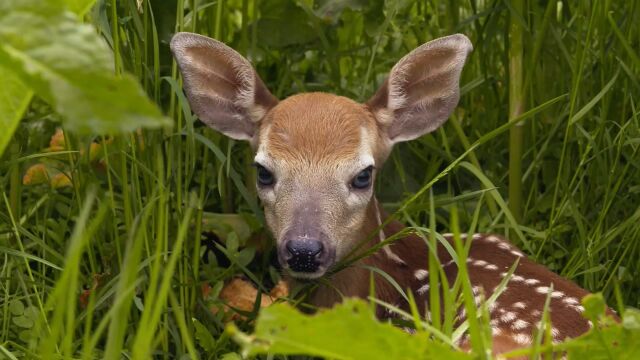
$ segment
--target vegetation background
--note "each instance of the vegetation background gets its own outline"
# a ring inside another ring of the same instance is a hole
[[[471,38],[475,48],[463,72],[461,105],[443,129],[395,149],[376,187],[384,206],[407,224],[425,226],[434,222],[438,231],[449,231],[452,210],[462,231],[469,229],[506,234],[531,257],[593,292],[600,291],[608,303],[619,311],[640,306],[640,161],[640,113],[637,102],[640,97],[640,1],[572,0],[369,1],[359,0],[4,0],[0,5],[0,127],[0,358],[235,358],[239,349],[231,334],[245,347],[256,340],[235,330],[225,332],[224,313],[209,310],[222,305],[219,295],[224,282],[241,273],[265,292],[278,280],[254,187],[251,151],[245,143],[232,141],[204,127],[192,115],[180,87],[180,78],[167,44],[176,31],[192,31],[219,39],[249,58],[274,94],[280,98],[303,91],[329,91],[363,101],[379,86],[394,63],[413,48],[437,37],[459,32]],[[344,316],[327,324],[371,335],[371,348],[376,352],[375,333],[394,332],[369,320]],[[416,322],[443,343],[458,333],[444,325]],[[317,353],[309,346],[292,352],[339,358],[338,353]],[[251,332],[256,309],[238,325]],[[292,329],[299,316],[278,308]],[[629,320],[622,331],[640,327]],[[600,353],[584,350],[593,359]],[[602,358],[613,358],[609,348]]]

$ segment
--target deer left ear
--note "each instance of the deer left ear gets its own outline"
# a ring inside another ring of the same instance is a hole
[[[434,40],[420,46],[401,59],[392,69],[388,78],[367,104],[386,133],[392,144],[397,142],[411,140],[430,132],[436,129],[444,123],[456,107],[459,99],[459,81],[461,72],[468,55],[472,50],[471,41],[461,33]]]
[[[252,140],[256,134],[260,122],[269,109],[275,106],[278,101],[268,90],[247,59],[226,45],[216,40],[192,33],[178,33],[171,39],[171,48],[183,76],[185,91],[193,112],[206,124],[232,138],[242,140]]]

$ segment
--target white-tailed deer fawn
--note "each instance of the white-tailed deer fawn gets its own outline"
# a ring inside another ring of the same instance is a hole
[[[344,97],[323,93],[304,93],[279,101],[269,91],[246,59],[232,49],[215,40],[189,33],[178,33],[172,40],[171,47],[183,76],[185,90],[193,111],[206,124],[232,138],[248,140],[256,152],[257,188],[264,207],[266,221],[276,240],[279,261],[293,279],[309,279],[321,277],[368,235],[374,233],[384,219],[372,190],[377,173],[395,143],[414,139],[436,129],[445,122],[458,103],[460,74],[472,46],[465,35],[453,35],[426,43],[402,58],[392,69],[387,80],[367,103],[361,104]],[[494,235],[474,234],[467,261],[472,286],[475,292],[490,296],[518,258],[519,263],[505,290],[490,309],[494,351],[501,352],[529,345],[536,325],[540,320],[545,300],[549,295],[553,339],[557,341],[579,335],[591,326],[581,315],[583,310],[579,300],[588,293],[576,285],[528,259],[505,239]],[[393,277],[402,288],[412,290],[423,314],[428,296],[428,250],[423,239],[416,236],[406,236],[359,262],[380,269]],[[309,300],[315,305],[328,307],[346,296],[366,298],[369,294],[369,271],[359,266],[351,266],[329,277],[332,287],[319,287]],[[377,277],[375,289],[378,299],[406,307],[406,302],[386,280]],[[457,277],[458,265],[442,246],[437,255],[451,283]],[[371,246],[403,228],[398,222],[389,222],[367,246]]]

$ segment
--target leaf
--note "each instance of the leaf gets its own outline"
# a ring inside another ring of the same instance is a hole
[[[237,254],[235,259],[238,264],[243,267],[247,266],[253,259],[257,250],[253,247],[249,247],[244,249],[243,249],[239,252]]]
[[[2,130],[0,133],[0,156],[2,155],[21,119],[32,97],[32,91],[12,72],[6,66],[0,66],[0,79],[2,79],[2,85],[0,88],[0,127]]]
[[[298,6],[293,1],[285,0],[272,0],[261,2],[261,16],[257,23],[258,29],[258,42],[266,47],[280,48],[292,45],[308,43],[316,38],[316,34],[313,28],[310,24],[310,19],[306,12]]]
[[[636,331],[640,330],[640,310],[631,308],[625,310],[622,323],[624,328],[631,330],[636,330]]]
[[[62,173],[58,173],[52,177],[50,181],[51,188],[58,189],[65,187],[71,187],[72,183],[70,178],[68,174]]]
[[[192,317],[192,322],[194,326],[195,330],[195,336],[198,341],[198,344],[207,352],[214,352],[216,347],[215,340],[208,329],[201,323],[196,319]]]
[[[318,8],[313,11],[315,15],[319,18],[332,23],[338,20],[345,9],[348,9],[361,11],[367,4],[367,2],[362,0],[329,0],[318,2]],[[343,26],[347,28],[350,24],[345,23]]]
[[[606,305],[601,293],[597,293],[595,294],[590,294],[586,296],[582,299],[582,304],[585,309],[583,313],[584,317],[594,322],[596,322],[600,316],[604,315],[605,311]]]
[[[49,147],[48,151],[61,151],[65,150],[66,146],[66,142],[63,130],[59,128],[58,128],[50,140]]]
[[[12,315],[16,316],[20,316],[24,314],[24,312],[25,308],[23,303],[19,300],[12,300],[9,305],[9,309]]]
[[[243,313],[250,313],[256,308],[256,304],[259,300],[259,307],[263,308],[271,305],[274,300],[266,294],[262,293],[259,294],[259,290],[250,282],[239,278],[234,278],[222,288],[219,297],[225,305],[222,308],[224,312],[229,314],[225,320],[234,320],[240,318],[244,318]],[[217,306],[212,306],[212,312],[217,313],[221,308]]]
[[[23,185],[35,185],[45,183],[49,181],[49,177],[47,167],[43,164],[39,163],[33,165],[27,169],[24,176],[22,181]]]
[[[25,330],[20,331],[18,335],[19,339],[26,343],[29,343],[30,340],[34,338],[34,334],[33,330],[29,329]]]
[[[472,359],[470,355],[455,351],[422,335],[411,335],[390,324],[377,321],[369,306],[363,300],[349,299],[330,310],[322,311],[315,315],[304,315],[288,304],[276,304],[261,310],[253,336],[240,333],[234,325],[229,325],[228,329],[236,341],[242,345],[244,356],[262,353],[268,353],[288,355],[299,354],[337,359],[422,359],[429,358],[452,359]]]
[[[202,232],[213,232],[222,240],[226,242],[228,237],[232,236],[236,236],[240,246],[245,246],[253,230],[246,218],[240,214],[227,214],[204,212],[202,222]]]
[[[17,317],[13,317],[12,320],[13,324],[20,328],[29,329],[33,327],[34,325],[34,321],[30,318],[26,316],[19,316]]]
[[[568,341],[560,346],[567,349],[568,359],[588,359],[592,360],[607,359],[640,359],[640,329],[626,328],[621,324],[609,322],[609,324],[602,327],[596,326],[586,334],[578,338]],[[628,316],[634,317],[634,321],[638,321],[637,314],[625,312],[625,318]]]
[[[75,15],[65,10],[63,4],[53,0],[42,1],[34,0],[6,0],[0,3],[0,65],[13,70],[20,80],[51,105],[62,116],[66,128],[81,133],[107,133],[131,131],[140,127],[156,127],[169,125],[170,121],[162,115],[158,108],[148,99],[135,79],[130,75],[114,76],[112,54],[106,43],[91,26],[79,22]]]
[[[40,317],[40,313],[39,309],[35,306],[31,305],[33,306],[29,306],[24,309],[24,316],[28,317],[34,321],[35,322],[36,320],[37,322]]]
[[[239,246],[239,242],[238,237],[235,232],[230,232],[226,241],[226,247],[230,255],[234,255],[237,253]]]

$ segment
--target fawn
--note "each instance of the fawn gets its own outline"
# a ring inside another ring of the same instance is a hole
[[[268,90],[247,59],[221,42],[192,33],[178,33],[172,39],[171,48],[183,76],[185,91],[193,111],[207,125],[231,138],[248,140],[256,153],[257,191],[263,204],[266,221],[276,241],[278,260],[291,279],[314,279],[322,276],[368,235],[380,228],[384,218],[372,189],[375,178],[395,143],[415,139],[438,128],[446,121],[458,103],[460,74],[473,45],[466,36],[458,34],[431,41],[415,49],[393,66],[386,81],[367,103],[361,104],[347,98],[327,93],[302,93],[279,101]],[[522,252],[503,238],[495,235],[474,234],[467,261],[472,289],[479,300],[482,294],[490,297],[515,261],[520,260],[504,291],[490,307],[494,354],[531,345],[533,332],[541,318],[544,301],[549,295],[553,340],[558,341],[584,333],[592,325],[580,315],[584,310],[579,300],[589,292],[525,257]],[[411,289],[424,315],[429,294],[428,249],[423,238],[410,234],[358,262],[376,267],[393,277],[403,289]],[[310,297],[311,304],[328,308],[346,296],[365,298],[369,295],[369,271],[355,265],[329,276],[330,286],[320,286]],[[378,276],[375,284],[376,298],[407,308],[406,302],[387,281]],[[456,278],[458,265],[441,245],[437,255],[450,282]],[[369,247],[404,228],[399,222],[390,222],[365,246]],[[468,340],[462,339],[461,348],[469,348]],[[378,316],[383,318],[389,315],[379,309]],[[461,308],[457,319],[462,320],[465,315]],[[444,235],[451,242],[452,235]]]

